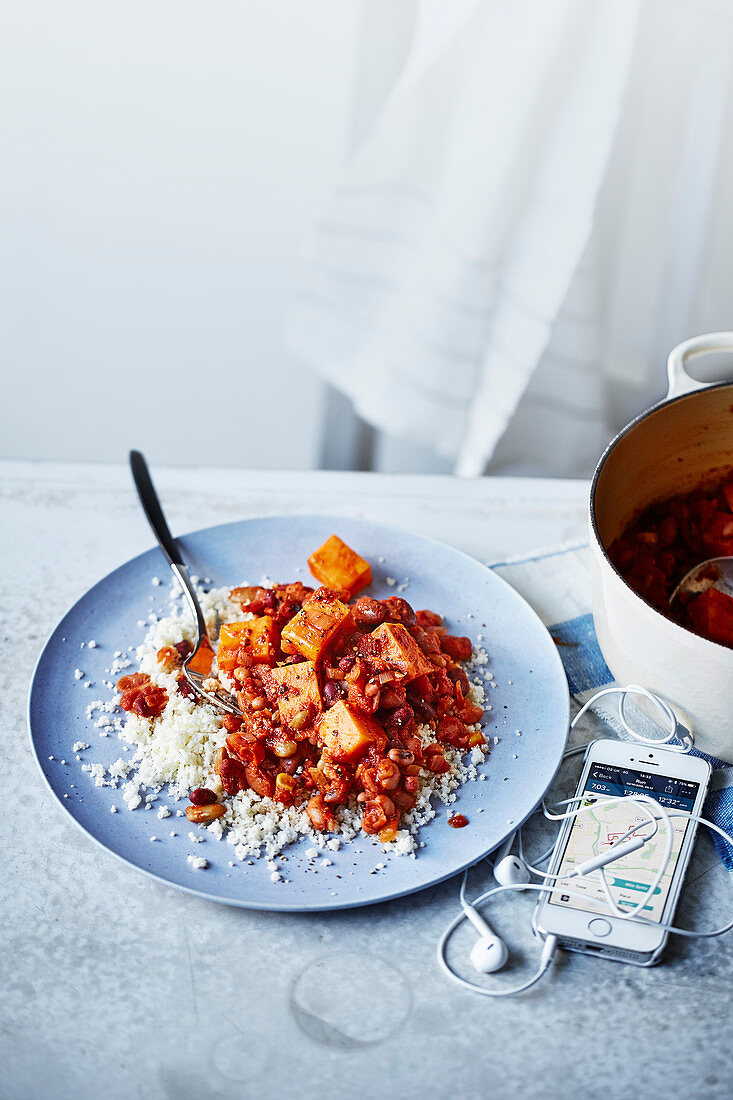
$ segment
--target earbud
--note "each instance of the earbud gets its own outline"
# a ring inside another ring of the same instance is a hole
[[[526,884],[530,882],[530,874],[528,869],[522,860],[517,855],[508,855],[495,864],[493,871],[494,879],[502,886]]]
[[[476,970],[482,973],[492,973],[502,968],[507,961],[508,953],[506,946],[501,938],[496,935],[483,918],[471,905],[464,904],[463,909],[467,918],[479,932],[481,937],[471,950],[470,959]]]
[[[507,961],[508,953],[506,946],[502,940],[493,935],[483,937],[477,941],[470,953],[470,960],[475,969],[481,973],[492,973],[502,968]]]
[[[524,863],[518,856],[510,854],[517,834],[513,833],[497,850],[494,857],[493,874],[496,881],[499,885],[505,886],[525,884],[530,881],[530,872]]]

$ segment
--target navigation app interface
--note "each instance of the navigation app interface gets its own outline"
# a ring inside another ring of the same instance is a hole
[[[641,827],[632,836],[647,836],[652,828],[650,821],[638,807],[628,803],[607,804],[593,796],[621,796],[643,792],[648,794],[666,808],[691,813],[700,786],[696,783],[617,766],[594,763],[590,769],[585,788],[583,806],[591,808],[575,819],[560,865],[559,874],[568,873],[575,866],[605,851],[634,825]],[[651,885],[663,858],[666,836],[665,822],[660,821],[657,834],[640,849],[606,866],[605,871],[613,900],[622,908],[632,908]],[[566,886],[573,894],[564,892],[562,882],[553,890],[548,903],[567,907],[608,914],[609,910],[599,873],[595,871],[587,876],[575,878]],[[652,897],[642,909],[644,917],[655,922],[661,920],[689,820],[683,817],[672,817],[673,830],[672,858]]]

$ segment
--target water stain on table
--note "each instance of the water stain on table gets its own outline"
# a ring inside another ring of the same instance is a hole
[[[406,979],[390,960],[370,954],[348,953],[335,953],[311,962],[293,982],[289,1003],[291,1014],[302,1031],[318,1043],[344,1050],[357,1049],[380,1043],[393,1035],[410,1013],[412,1006],[412,994]]]

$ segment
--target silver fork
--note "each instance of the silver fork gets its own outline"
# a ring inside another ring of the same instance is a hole
[[[195,590],[177,544],[171,534],[158,497],[152,482],[146,461],[141,452],[132,449],[129,456],[132,475],[144,513],[157,540],[170,565],[172,571],[179,583],[195,623],[196,634],[193,651],[184,661],[182,671],[187,681],[198,696],[202,697],[213,706],[230,714],[241,716],[242,712],[232,697],[220,689],[205,688],[204,683],[209,677],[190,666],[205,651],[213,651],[202,610]]]

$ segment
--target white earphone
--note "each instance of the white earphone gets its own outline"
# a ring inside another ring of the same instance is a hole
[[[467,903],[463,905],[463,913],[479,932],[481,937],[474,945],[470,954],[470,960],[475,969],[482,973],[492,973],[502,968],[508,959],[508,950],[503,940],[497,936],[474,907]]]
[[[492,973],[502,968],[508,959],[508,950],[504,942],[489,926],[485,920],[471,904],[466,901],[462,891],[461,902],[464,915],[482,935],[470,952],[470,962],[479,973]],[[499,848],[493,870],[494,878],[500,886],[511,887],[519,890],[530,882],[530,871],[526,863],[518,855],[506,854],[516,839],[516,832]],[[622,837],[607,851],[579,865],[567,874],[564,878],[582,877],[640,849],[656,833],[656,829],[648,836],[641,836],[626,840]]]
[[[495,855],[493,873],[496,882],[501,885],[518,885],[530,882],[530,873],[525,863],[519,856],[510,854],[517,834],[513,833],[508,839],[497,851]]]
[[[699,816],[669,812],[653,798],[640,792],[634,795],[609,799],[616,802],[634,802],[647,818],[652,830],[646,835],[630,836],[639,829],[638,824],[618,838],[608,850],[580,864],[561,878],[565,880],[599,871],[607,900],[614,914],[623,919],[636,920],[664,874],[671,856],[672,840],[671,816],[682,816],[705,825],[733,845],[733,838],[718,826]],[[446,947],[451,935],[464,919],[468,919],[481,935],[470,952],[470,960],[476,971],[487,974],[500,970],[507,961],[509,953],[505,943],[490,927],[475,907],[496,895],[508,891],[533,891],[542,893],[561,876],[547,874],[524,860],[520,830],[509,837],[494,853],[493,876],[498,885],[486,892],[472,904],[465,897],[468,869],[464,872],[459,895],[461,910],[444,931],[438,945],[438,963],[452,980],[483,996],[511,996],[526,990],[538,982],[550,966],[557,948],[557,938],[550,934],[545,939],[537,972],[526,982],[517,988],[491,990],[460,977],[447,962]],[[643,688],[630,684],[625,688],[606,688],[596,694],[578,712],[570,726],[571,730],[590,706],[600,697],[620,692],[618,711],[620,723],[632,737],[646,744],[665,745],[674,751],[686,753],[694,746],[690,730],[679,723],[668,703]],[[603,867],[640,849],[658,833],[660,819],[665,825],[665,850],[659,869],[647,891],[631,910],[621,910],[612,899]],[[641,695],[656,706],[669,724],[669,731],[664,738],[650,738],[640,734],[630,726],[625,714],[625,705],[629,695]],[[577,795],[558,804],[573,807],[561,814],[553,813],[542,802],[542,809],[548,819],[561,821],[588,811],[588,806],[574,805],[582,800]],[[668,931],[689,937],[710,937],[723,934],[733,928],[733,921],[719,929],[704,932],[660,925]],[[563,760],[584,751],[587,746],[583,745],[565,752]],[[535,861],[541,864],[554,850],[554,845]],[[519,840],[519,855],[510,854],[517,836]],[[541,883],[530,882],[531,871],[543,879]],[[571,889],[565,889],[570,896],[583,897]],[[674,738],[680,742],[680,747],[669,744]]]

